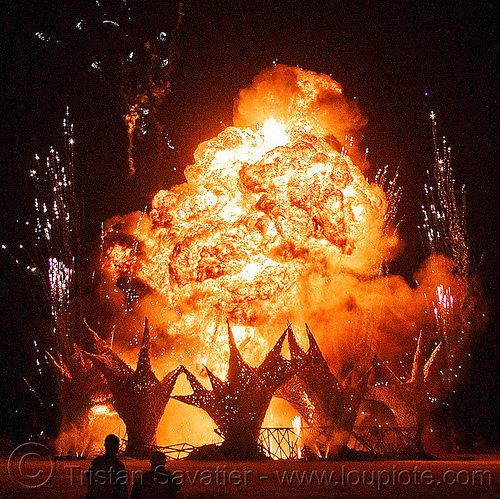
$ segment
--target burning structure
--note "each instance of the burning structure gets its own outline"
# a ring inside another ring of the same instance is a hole
[[[112,397],[112,403],[117,412],[126,425],[128,437],[127,451],[131,454],[147,454],[151,446],[156,444],[156,433],[158,424],[162,416],[177,378],[181,371],[179,368],[169,373],[160,381],[155,375],[152,369],[149,355],[150,341],[148,322],[146,318],[145,328],[135,371],[126,364],[95,332],[91,331],[94,338],[94,349],[97,353],[84,352],[103,374]]]
[[[272,397],[274,393],[291,375],[291,363],[282,356],[281,351],[285,336],[283,334],[261,364],[255,368],[250,367],[243,359],[236,345],[232,331],[228,324],[229,347],[230,351],[227,378],[225,382],[206,369],[212,386],[212,391],[207,390],[188,370],[184,369],[188,380],[193,390],[193,395],[173,397],[186,403],[194,405],[207,411],[216,424],[224,439],[222,446],[219,453],[221,457],[230,458],[237,460],[262,457],[257,446],[258,436]]]
[[[349,374],[341,384],[330,369],[317,344],[315,338],[306,324],[306,330],[309,343],[309,347],[307,351],[302,350],[296,341],[292,328],[288,327],[287,334],[292,366],[291,371],[292,377],[289,382],[279,389],[277,395],[289,402],[299,414],[304,422],[313,429],[314,445],[319,453],[324,456],[332,455],[348,443],[349,437],[353,429],[360,405],[364,398],[367,391],[367,379],[370,369],[358,379]]]
[[[233,450],[244,440],[249,454],[274,393],[289,402],[308,424],[333,427],[323,446],[329,449],[334,438],[344,444],[361,410],[384,407],[398,424],[424,425],[424,410],[444,400],[461,368],[474,308],[468,270],[468,255],[463,212],[455,197],[447,149],[436,157],[437,195],[427,186],[429,201],[423,229],[428,237],[431,256],[416,276],[415,287],[387,271],[390,260],[398,252],[399,242],[392,220],[398,195],[392,182],[385,191],[381,182],[370,183],[363,172],[368,166],[355,146],[365,120],[355,103],[345,97],[339,84],[327,76],[279,65],[258,75],[250,87],[241,91],[234,108],[234,125],[197,147],[194,164],[185,169],[186,183],[156,193],[150,210],[113,218],[104,226],[101,296],[121,317],[115,340],[125,359],[132,356],[131,348],[137,343],[137,322],[148,315],[156,326],[153,366],[170,374],[160,383],[150,363],[149,332],[147,325],[136,371],[94,336],[94,351],[85,357],[100,368],[115,399],[115,407],[126,422],[132,449],[154,442],[155,431],[179,373],[185,372],[194,394],[173,397],[206,410],[219,427],[228,448]],[[128,416],[130,403],[142,408],[149,423],[143,440],[138,435],[146,430]],[[290,361],[282,356],[283,335],[276,344],[272,334],[286,323]],[[292,326],[310,324],[316,338],[310,333],[293,335]],[[375,376],[377,359],[382,360],[389,381]],[[194,370],[211,380],[211,391],[193,376]],[[289,424],[291,419],[274,411],[274,424]],[[227,343],[224,323],[228,320],[234,324]],[[247,430],[244,438],[234,429],[240,425]],[[307,352],[299,345],[310,342]]]

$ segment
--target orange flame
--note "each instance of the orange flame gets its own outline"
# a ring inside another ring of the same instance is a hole
[[[156,363],[165,371],[182,363],[203,376],[203,364],[222,377],[227,366],[226,318],[231,322],[238,346],[249,363],[258,364],[289,320],[299,332],[308,321],[333,371],[343,370],[342,362],[353,362],[352,350],[360,340],[370,339],[372,347],[386,358],[402,359],[415,349],[412,341],[428,318],[423,290],[410,288],[400,276],[380,275],[381,263],[389,260],[398,241],[395,231],[388,231],[385,224],[388,202],[382,188],[364,178],[355,140],[366,121],[354,102],[345,97],[339,84],[327,76],[279,65],[256,76],[252,86],[241,91],[235,102],[234,125],[197,147],[193,164],[185,169],[186,183],[156,193],[149,213],[135,213],[108,221],[104,236],[104,293],[119,306],[121,298],[114,284],[135,301],[127,316],[136,319],[138,330],[146,314],[155,326]],[[428,289],[425,276],[440,267],[440,284],[456,286],[448,262],[436,261],[420,273],[421,289]],[[117,329],[118,343],[126,336],[131,324],[125,322]]]
[[[256,86],[270,88],[285,74],[287,81],[285,96],[270,89],[266,97],[268,105],[258,106],[261,89],[256,91],[255,86],[241,92],[235,114],[235,123],[246,123],[252,117],[261,121],[251,127],[229,127],[214,138],[201,144],[194,153],[195,163],[185,169],[186,183],[157,193],[149,213],[130,225],[129,240],[114,237],[114,228],[108,228],[105,267],[115,281],[124,276],[146,284],[162,308],[170,334],[186,336],[204,350],[218,352],[225,348],[225,336],[221,327],[227,317],[235,325],[241,348],[251,354],[251,361],[257,362],[270,345],[267,333],[257,330],[271,320],[300,319],[303,295],[340,272],[374,276],[387,251],[394,243],[382,230],[387,204],[384,193],[378,185],[369,183],[350,157],[334,149],[331,133],[345,134],[346,123],[335,124],[324,109],[345,115],[355,107],[346,104],[340,85],[326,76],[291,68],[279,68],[271,80],[259,78]],[[363,121],[357,111],[346,128],[351,128]],[[219,365],[218,353],[209,359]]]

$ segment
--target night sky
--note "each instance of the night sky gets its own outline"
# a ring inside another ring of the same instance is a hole
[[[436,111],[440,135],[445,135],[452,150],[452,164],[457,182],[466,185],[469,232],[475,269],[482,283],[490,321],[474,334],[472,366],[455,399],[456,421],[489,443],[500,443],[500,342],[498,246],[500,242],[498,144],[498,93],[496,68],[498,12],[492,2],[419,2],[399,8],[388,2],[183,2],[181,23],[172,42],[179,10],[177,2],[56,0],[43,2],[11,2],[3,16],[0,33],[2,49],[0,100],[2,107],[0,202],[0,243],[12,248],[31,237],[21,226],[33,217],[33,189],[28,175],[36,154],[45,155],[50,146],[61,148],[62,119],[68,105],[75,128],[75,173],[84,219],[82,234],[85,249],[90,259],[98,248],[100,225],[108,217],[145,208],[156,191],[184,181],[182,172],[199,142],[210,138],[232,123],[232,106],[239,89],[250,84],[254,76],[275,61],[333,76],[349,98],[356,98],[368,120],[362,146],[369,148],[370,177],[384,164],[400,168],[399,182],[404,191],[398,214],[405,250],[391,268],[409,280],[426,254],[418,230],[426,171],[433,164],[433,150],[429,113]],[[1,353],[1,433],[22,439],[34,423],[27,414],[40,404],[21,377],[25,377],[49,406],[51,382],[38,379],[34,364],[33,338],[43,338],[49,324],[39,292],[27,283],[6,251],[0,257],[2,285],[0,289]],[[128,176],[127,155],[128,142],[123,117],[136,91],[169,75],[170,92],[144,123],[145,135],[135,145],[136,174]],[[164,73],[150,66],[152,52],[161,60],[170,59]],[[50,411],[40,410],[39,426],[55,427]]]

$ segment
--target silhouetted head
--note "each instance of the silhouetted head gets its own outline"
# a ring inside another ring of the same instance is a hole
[[[104,445],[105,448],[107,453],[116,454],[118,451],[120,440],[118,436],[113,434],[110,434],[105,438]]]
[[[159,451],[154,451],[150,458],[150,462],[152,466],[152,468],[159,466],[165,465],[166,461],[166,457],[165,454]]]

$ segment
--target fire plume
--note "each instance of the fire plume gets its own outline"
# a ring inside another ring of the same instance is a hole
[[[262,72],[235,100],[234,124],[197,147],[193,163],[184,170],[186,182],[155,194],[151,209],[108,220],[103,232],[102,291],[120,316],[115,343],[127,361],[134,359],[139,329],[146,315],[154,323],[152,361],[156,371],[167,372],[182,364],[207,386],[209,377],[225,378],[229,354],[225,323],[230,321],[236,347],[249,367],[260,365],[286,323],[297,332],[296,352],[301,352],[308,341],[302,327],[305,322],[314,330],[324,369],[332,379],[349,380],[353,372],[361,375],[366,358],[380,359],[392,376],[389,388],[379,378],[367,387],[376,399],[364,401],[363,415],[381,409],[380,397],[394,402],[401,395],[415,402],[414,390],[433,380],[435,391],[426,391],[416,405],[425,409],[440,403],[460,371],[476,309],[466,265],[468,258],[464,217],[454,193],[449,166],[436,170],[440,187],[437,205],[430,194],[430,213],[424,210],[425,228],[431,236],[438,220],[443,245],[433,244],[430,256],[417,273],[412,287],[403,277],[388,273],[388,265],[400,243],[392,221],[400,194],[393,181],[385,182],[386,170],[373,184],[362,173],[366,165],[356,147],[361,128],[367,122],[354,102],[345,97],[339,84],[327,76],[279,65]],[[165,438],[178,443],[180,430],[189,441],[206,441],[211,423],[193,424],[204,416],[180,405],[167,413],[159,427],[175,433]],[[289,426],[297,410],[274,396],[264,424]],[[354,421],[358,405],[353,405],[348,419]],[[440,381],[428,366],[439,366]],[[186,382],[174,396],[185,396]],[[461,245],[451,242],[459,233]],[[307,409],[302,416],[310,420]]]
[[[347,153],[343,140],[356,134],[365,121],[356,105],[345,97],[339,84],[327,76],[277,65],[258,76],[250,88],[242,90],[235,104],[235,126],[228,127],[215,137],[199,145],[194,154],[194,163],[185,169],[186,183],[156,193],[149,213],[138,213],[110,221],[104,235],[104,267],[113,284],[117,283],[130,300],[139,300],[133,307],[155,318],[155,323],[163,323],[169,336],[177,342],[176,354],[191,357],[200,351],[220,373],[220,351],[228,352],[223,325],[227,318],[234,326],[236,340],[251,362],[259,362],[274,340],[268,337],[270,330],[280,331],[284,320],[302,321],[319,310],[318,303],[324,300],[321,290],[327,288],[340,275],[366,279],[377,275],[385,258],[397,240],[384,229],[388,203],[381,187],[368,181]],[[149,310],[154,303],[157,313]]]

